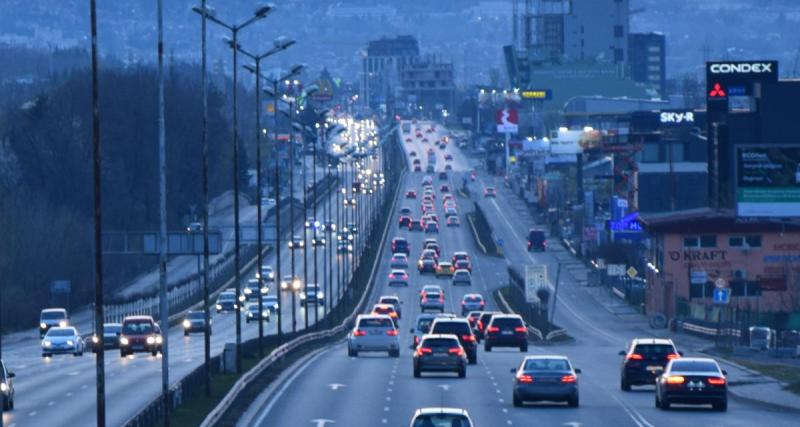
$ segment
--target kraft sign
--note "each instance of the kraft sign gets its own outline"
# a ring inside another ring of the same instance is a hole
[[[709,67],[709,72],[712,74],[768,74],[775,73],[777,68],[777,62],[736,62],[734,63],[711,63]]]
[[[694,112],[660,112],[660,123],[665,124],[671,124],[694,123],[695,121]]]

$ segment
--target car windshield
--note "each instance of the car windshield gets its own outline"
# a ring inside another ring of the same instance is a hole
[[[661,355],[665,355],[675,353],[673,346],[665,344],[637,344],[635,347],[634,353],[644,355],[642,356]]]
[[[672,362],[671,371],[680,372],[714,373],[718,374],[719,370],[715,362],[709,361],[687,360],[677,360]]]
[[[478,296],[465,296],[463,300],[466,302],[480,302],[483,300],[482,297]]]
[[[396,298],[381,298],[379,302],[382,304],[388,304],[395,305],[399,304],[399,300]]]
[[[391,328],[393,325],[391,319],[387,318],[363,318],[359,320],[358,328],[374,328],[378,327],[383,328]]]
[[[68,337],[77,335],[75,330],[71,328],[53,328],[48,331],[47,336],[50,337]]]
[[[264,296],[262,301],[263,301],[264,304],[268,303],[272,303],[273,304],[278,302],[278,300],[276,296]]]
[[[420,332],[425,333],[429,332],[430,327],[433,322],[434,318],[423,318],[418,320],[417,324],[417,328]]]
[[[153,332],[153,324],[149,321],[142,320],[144,321],[134,321],[124,322],[122,332],[125,334],[147,334]]]
[[[457,278],[464,279],[470,278],[470,274],[467,272],[460,272],[460,271],[455,273],[455,277]]]
[[[104,325],[103,330],[104,334],[115,334],[120,332],[121,330],[121,325]]]
[[[462,415],[450,414],[432,414],[430,415],[420,415],[415,419],[412,427],[472,427],[472,425],[466,417]]]
[[[193,320],[203,320],[204,318],[204,313],[202,312],[190,312],[189,314],[188,312],[187,318]]]
[[[522,321],[518,318],[493,318],[491,324],[493,326],[501,328],[513,328],[522,325]]]
[[[457,340],[449,338],[425,338],[423,342],[422,346],[427,348],[438,349],[447,349],[457,347],[459,346],[459,342]]]
[[[539,358],[535,359],[530,359],[525,361],[523,370],[528,371],[567,371],[571,370],[569,362],[563,359],[552,359]]]
[[[44,320],[58,320],[65,319],[65,314],[62,312],[42,312],[41,315],[41,319]]]
[[[471,334],[471,330],[467,322],[463,321],[449,321],[441,322],[441,321],[434,324],[431,329],[431,333],[439,334],[443,334],[466,335]]]
[[[231,301],[235,300],[235,294],[231,293],[222,293],[224,294],[220,294],[219,299],[221,301]]]

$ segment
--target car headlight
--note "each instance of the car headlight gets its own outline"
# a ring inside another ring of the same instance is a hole
[[[4,394],[5,393],[9,390],[8,386],[5,382],[1,382],[3,383],[0,383],[0,392],[1,390]]]
[[[183,327],[188,329],[189,328],[191,327],[191,322],[188,320],[184,320],[183,323]]]
[[[300,289],[302,285],[300,281],[301,280],[295,280],[292,285],[294,290],[298,290]]]
[[[348,245],[347,247],[348,251],[352,252],[353,251],[353,247],[352,245]]]
[[[307,220],[305,223],[305,227],[308,228],[310,227],[310,224]]]
[[[233,304],[233,309],[237,309],[238,308],[238,304]]]
[[[99,338],[96,336],[92,336],[92,338],[91,339],[94,344],[95,342],[95,344],[99,342]]]
[[[245,300],[246,299],[244,295],[240,295],[238,299],[240,302],[244,302]]]
[[[319,299],[323,299],[324,297],[324,293],[322,292],[318,292],[317,294],[317,298]]]
[[[40,327],[41,329],[45,329],[47,328],[47,324],[42,322],[41,324],[40,322]]]
[[[148,338],[147,336],[146,343],[150,345],[151,345],[155,343],[155,338],[153,336],[149,336]]]
[[[304,247],[304,243],[302,240],[299,245],[301,248]]]
[[[245,288],[243,292],[244,292],[244,294],[248,295],[252,294],[252,290],[249,288]]]
[[[247,312],[247,316],[248,318],[252,318],[253,317],[253,313],[251,312]]]
[[[353,234],[349,234],[351,235],[348,235],[348,240],[352,241],[354,238]]]
[[[284,281],[285,282],[281,282],[280,286],[282,290],[284,290],[288,288],[288,283]]]
[[[221,310],[222,309],[222,305],[220,304],[216,304],[215,307],[217,310]]]
[[[270,288],[264,287],[263,286],[260,290],[261,294],[263,295],[268,293],[269,289]]]
[[[279,307],[279,306],[277,303],[273,305],[273,309],[277,310]]]
[[[269,279],[274,279],[275,277],[274,273],[269,273],[268,276]]]
[[[156,336],[156,342],[157,344],[161,344],[163,341],[163,340],[162,336],[158,335],[160,336]]]
[[[52,344],[52,342],[48,340],[44,340],[42,343],[42,346],[45,347],[50,347]]]
[[[262,318],[264,318],[269,317],[270,315],[269,311],[265,311],[261,313]]]
[[[122,346],[127,346],[129,344],[129,340],[125,337],[120,337],[119,341]]]
[[[289,249],[290,248],[294,247],[293,246],[293,242],[289,241],[291,242],[288,242]]]
[[[300,298],[301,300],[305,300],[306,299],[306,295],[307,294],[304,293],[300,294]]]
[[[67,321],[63,320],[59,321],[59,326],[62,327],[66,327],[67,325]]]
[[[76,343],[72,340],[67,340],[66,342],[68,346],[72,346]]]

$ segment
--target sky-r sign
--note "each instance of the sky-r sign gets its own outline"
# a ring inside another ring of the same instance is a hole
[[[688,111],[690,112],[660,112],[660,123],[665,124],[671,124],[694,123],[695,121],[694,112]]]

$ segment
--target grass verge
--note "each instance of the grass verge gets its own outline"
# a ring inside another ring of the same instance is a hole
[[[736,363],[758,372],[764,375],[786,383],[784,389],[800,396],[800,368],[781,364],[768,364],[758,363],[738,358],[732,360]]]

